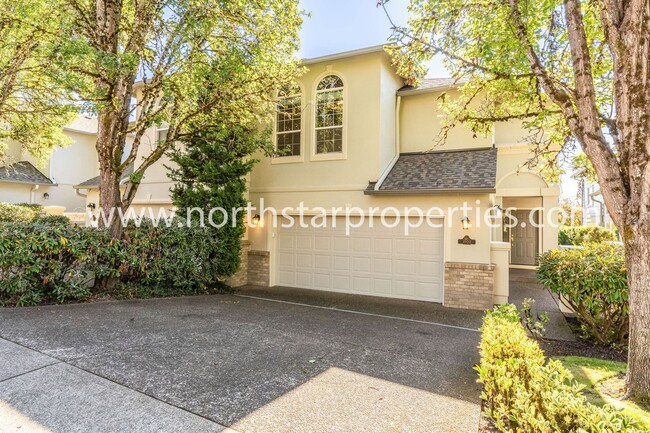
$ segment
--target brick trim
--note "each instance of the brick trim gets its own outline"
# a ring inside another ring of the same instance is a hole
[[[444,300],[444,305],[448,307],[482,310],[490,309],[493,305],[494,280],[494,276],[496,265],[492,264],[451,262],[445,262],[445,269]]]

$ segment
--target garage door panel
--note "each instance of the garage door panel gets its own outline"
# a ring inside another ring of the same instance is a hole
[[[296,263],[298,268],[311,268],[314,266],[313,255],[309,254],[298,254],[296,258]]]
[[[413,255],[413,256],[417,254],[416,249],[416,238],[405,239],[396,239],[396,247],[395,252],[400,255]]]
[[[301,235],[296,237],[296,247],[299,251],[304,250],[310,251],[313,250],[313,240],[312,236],[308,235]]]
[[[419,261],[417,264],[417,274],[420,276],[426,277],[441,278],[441,270],[439,266],[439,262],[433,261]]]
[[[350,270],[350,257],[346,256],[333,256],[333,266],[332,268],[334,272],[346,272]]]
[[[279,239],[279,248],[282,250],[294,250],[296,247],[296,236],[290,232],[283,232],[281,237]]]
[[[326,290],[331,289],[331,276],[328,274],[314,273],[313,276],[313,286],[314,288]]]
[[[392,279],[372,278],[373,287],[372,285],[373,291],[381,294],[385,294],[389,295],[392,294]]]
[[[348,276],[334,275],[332,281],[333,285],[332,286],[333,290],[347,291],[352,289],[350,282],[351,279]]]
[[[325,236],[319,233],[314,238],[314,249],[318,251],[329,251],[331,248],[331,238],[327,236]]]
[[[415,288],[415,297],[420,298],[425,298],[430,299],[435,302],[442,302],[442,295],[437,293],[436,291],[432,289],[435,286],[430,283],[418,282]]]
[[[351,239],[347,237],[341,236],[334,236],[332,239],[332,251],[348,252],[350,251],[351,241]]]
[[[329,271],[331,269],[330,256],[322,255],[315,255],[314,258],[314,269],[319,270],[325,270]]]
[[[394,259],[394,273],[397,275],[406,275],[415,276],[416,272],[416,264],[414,261],[406,260]]]
[[[406,280],[401,280],[399,279],[394,281],[393,286],[393,294],[399,296],[414,297],[416,292],[416,284],[414,281]]]
[[[352,240],[353,250],[354,253],[370,253],[372,250],[372,239],[368,238],[355,238]]]
[[[373,295],[418,299],[436,302],[442,302],[443,250],[442,230],[426,226],[417,230],[417,235],[405,236],[403,225],[392,228],[382,226],[378,218],[372,226],[367,220],[363,228],[351,229],[351,235],[345,236],[345,218],[339,218],[336,228],[332,227],[332,219],[328,220],[329,228],[279,228],[278,236],[277,284],[288,286]]]
[[[295,266],[295,262],[296,254],[292,252],[282,252],[282,250],[279,254],[278,259],[279,265],[282,267],[291,267]]]
[[[371,278],[369,277],[353,277],[352,280],[352,289],[356,292],[368,292],[370,291],[371,283]]]
[[[390,274],[393,272],[392,259],[388,258],[373,258],[373,272],[378,273],[385,273]]]
[[[419,239],[417,243],[418,243],[418,254],[425,256],[431,256],[439,258],[440,254],[442,250],[442,240],[434,239]]]
[[[352,257],[352,270],[355,272],[370,272],[371,270],[371,259],[368,257]]]
[[[313,286],[312,277],[312,273],[298,272],[296,275],[295,283],[297,287],[308,287],[308,288]]]
[[[374,238],[373,241],[373,252],[376,254],[391,254],[393,250],[393,238]]]

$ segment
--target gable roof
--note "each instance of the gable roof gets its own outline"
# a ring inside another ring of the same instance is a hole
[[[466,150],[440,151],[421,153],[407,153],[401,154],[393,167],[378,189],[375,189],[375,184],[371,183],[364,194],[427,194],[463,192],[491,193],[495,191],[496,181],[497,149],[491,148]]]
[[[94,177],[89,179],[77,185],[73,186],[73,188],[78,189],[82,189],[99,188],[100,183],[99,176]],[[126,183],[129,179],[134,170],[134,164],[132,163],[126,167],[120,178],[120,185]]]
[[[21,161],[0,168],[0,182],[19,183],[37,185],[54,185],[54,182],[42,173],[33,165],[27,161]]]

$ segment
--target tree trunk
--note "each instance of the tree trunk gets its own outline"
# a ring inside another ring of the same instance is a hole
[[[650,229],[628,228],[625,234],[625,246],[627,269],[627,277],[629,292],[629,315],[630,323],[628,363],[628,369],[626,381],[627,397],[634,399],[647,398],[650,394]]]
[[[120,216],[122,205],[120,186],[120,181],[121,173],[116,173],[113,151],[114,147],[111,142],[114,138],[112,133],[114,129],[116,121],[115,116],[111,114],[100,114],[98,118],[98,135],[96,143],[96,147],[98,154],[100,169],[100,179],[99,198],[101,210],[103,214],[99,216],[98,227],[108,227],[112,239],[121,239],[122,235],[122,222]]]

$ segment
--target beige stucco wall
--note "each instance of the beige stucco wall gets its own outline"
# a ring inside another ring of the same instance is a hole
[[[394,110],[394,95],[397,84],[382,73],[384,65],[383,53],[373,53],[357,57],[316,64],[308,66],[309,71],[298,80],[302,90],[303,107],[302,146],[304,162],[284,163],[280,157],[274,161],[260,156],[261,160],[251,175],[251,186],[253,190],[260,188],[284,190],[288,188],[293,188],[299,191],[316,188],[341,187],[353,187],[357,189],[367,186],[369,180],[377,180],[382,168],[382,162],[390,159],[394,153],[394,133],[392,127],[385,131],[381,127],[382,119],[390,124],[395,123],[390,112],[382,114],[382,109]],[[344,145],[348,153],[345,159],[333,160],[314,160],[313,155],[315,134],[314,129],[314,108],[315,90],[319,80],[330,73],[339,75],[344,83]],[[387,87],[393,91],[382,91],[382,76]],[[387,97],[392,92],[392,98]]]
[[[449,132],[446,142],[438,143],[443,122],[447,116],[440,106],[439,99],[443,92],[434,92],[422,93],[402,96],[400,118],[400,143],[402,152],[424,152],[432,150],[471,149],[473,148],[492,147],[492,136],[475,136],[471,130],[463,126],[457,126]],[[458,90],[446,90],[447,97],[453,98],[458,96]]]
[[[46,167],[42,172],[55,182],[57,186],[41,186],[35,197],[35,202],[47,206],[64,206],[67,212],[83,212],[86,204],[85,198],[76,194],[73,186],[97,175],[99,171],[95,147],[96,135],[68,130],[64,133],[72,139],[72,144],[64,148],[58,147],[54,149]],[[49,193],[49,199],[44,199],[43,193]]]
[[[13,203],[29,203],[30,201],[32,185],[25,184],[4,182],[0,182],[0,202]]]

